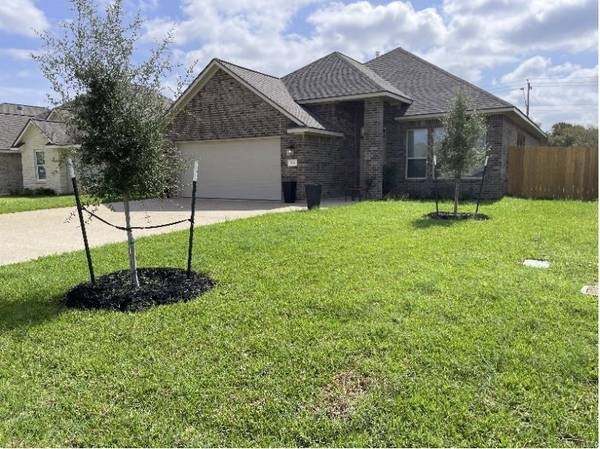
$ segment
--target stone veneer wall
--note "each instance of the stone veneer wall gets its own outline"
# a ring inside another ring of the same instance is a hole
[[[19,152],[14,151],[10,152],[6,151],[0,151],[0,195],[6,195],[20,191],[23,187],[21,155]]]

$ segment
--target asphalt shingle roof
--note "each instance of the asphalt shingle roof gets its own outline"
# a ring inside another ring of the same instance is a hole
[[[441,113],[447,111],[450,101],[459,90],[463,90],[469,98],[472,107],[478,109],[486,109],[504,107],[512,107],[513,105],[462,79],[436,66],[401,48],[397,48],[366,63],[367,66],[398,88],[405,92],[414,100],[407,110],[404,116],[434,113]]]
[[[236,65],[222,60],[217,60],[224,66],[236,75],[242,79],[289,114],[307,127],[318,129],[325,129],[322,125],[309,113],[301,106],[295,102],[281,79],[245,68]]]
[[[403,91],[382,77],[370,68],[338,52],[333,52],[281,78],[295,101],[299,101],[335,97],[376,93],[390,93],[402,97],[409,98]]]
[[[31,119],[32,122],[39,127],[42,132],[48,139],[51,144],[58,145],[67,145],[75,143],[74,139],[68,134],[67,129],[67,125],[63,122],[42,120],[38,119]]]
[[[12,114],[0,113],[0,149],[9,149],[24,127],[31,118],[28,116],[17,114]]]
[[[49,113],[50,113],[50,109],[44,107],[10,103],[0,103],[0,114],[7,114],[22,115],[32,117],[46,118]]]

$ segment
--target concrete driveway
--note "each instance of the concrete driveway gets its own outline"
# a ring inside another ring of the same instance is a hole
[[[0,265],[4,265],[33,259],[43,256],[83,249],[82,237],[75,208],[58,208],[7,214],[0,214]],[[306,209],[304,203],[290,205],[273,201],[228,200],[199,200],[197,202],[196,225],[198,226],[271,213]],[[190,214],[190,199],[169,199],[167,200],[147,200],[132,203],[132,225],[137,226],[156,225],[188,218]],[[126,232],[108,226],[93,218],[86,226],[90,245],[95,246],[126,240]],[[101,205],[95,213],[110,222],[124,227],[124,217],[122,203],[114,203],[109,206]],[[174,231],[188,228],[190,223],[186,222],[171,227],[134,231],[134,235],[138,237]]]

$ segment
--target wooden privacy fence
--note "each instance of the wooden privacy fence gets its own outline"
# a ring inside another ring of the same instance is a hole
[[[508,194],[536,198],[563,198],[592,200],[598,198],[598,148],[572,147],[509,147],[508,156]]]

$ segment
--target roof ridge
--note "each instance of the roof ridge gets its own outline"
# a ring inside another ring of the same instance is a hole
[[[458,81],[466,84],[485,94],[490,96],[497,100],[510,106],[514,106],[513,105],[497,96],[474,84],[428,61],[410,52],[400,46],[387,52],[379,56],[368,61],[366,64],[368,64],[380,58],[393,52],[399,51],[410,57],[419,61],[431,67],[437,71],[442,73]]]
[[[0,106],[3,105],[8,105],[23,106],[39,108],[50,109],[49,107],[45,106],[41,106],[28,104],[20,103],[6,102],[2,102],[1,104],[0,102]]]
[[[362,76],[367,76],[371,82],[373,82],[379,86],[377,87],[383,88],[383,86],[381,86],[374,80],[369,77],[353,64],[351,63],[353,62],[357,62],[355,63],[361,64],[360,62],[338,51],[336,51],[333,53],[341,57],[345,63],[347,63],[354,71],[358,73]],[[352,60],[350,61],[346,60],[348,59]]]
[[[215,60],[221,63],[222,63],[234,66],[238,68],[266,76],[272,78],[280,80],[281,78],[253,69],[236,64],[219,58],[215,58]]]
[[[339,54],[341,52],[335,51],[332,52],[327,54],[304,65],[293,71],[281,77],[282,80],[289,77],[294,74],[307,67],[308,66],[315,64],[315,63],[333,55],[337,53]]]
[[[336,51],[335,53],[350,61],[347,61],[352,68],[363,76],[367,77],[385,92],[396,93],[389,90],[389,88],[382,84],[379,80],[374,78],[373,75],[379,78],[386,83],[402,94],[402,96],[412,100],[412,98],[403,92],[395,86],[390,81],[386,79],[364,63],[361,62],[343,53]],[[354,65],[353,63],[357,64],[368,72],[373,72],[369,73],[362,72],[360,68]]]
[[[7,112],[0,112],[0,115],[9,116],[25,117],[31,119],[38,117],[36,116],[29,115],[16,113]]]

